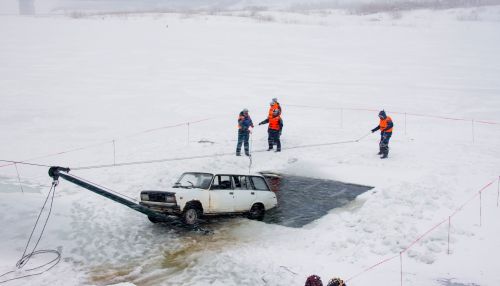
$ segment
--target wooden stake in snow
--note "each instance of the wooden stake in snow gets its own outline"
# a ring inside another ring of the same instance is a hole
[[[481,195],[482,193],[480,190],[479,195],[479,202],[480,206],[479,210],[480,226],[482,226],[482,199]]]
[[[407,114],[405,111],[404,116],[404,133],[406,137],[407,134]]]
[[[404,252],[400,252],[400,278],[401,286],[403,286],[403,270],[402,257],[402,253]]]
[[[451,220],[451,216],[449,216],[448,221],[448,246],[447,253],[449,256],[450,252],[450,236]]]
[[[499,207],[499,203],[500,191],[500,175],[498,179],[497,194],[497,208]]]

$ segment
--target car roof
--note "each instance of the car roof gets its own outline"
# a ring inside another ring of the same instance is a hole
[[[262,174],[256,173],[238,173],[226,171],[214,172],[195,171],[187,171],[189,172],[185,172],[182,174],[189,173],[198,173],[214,175],[230,175],[235,176],[233,175],[240,176],[254,176],[263,177]]]

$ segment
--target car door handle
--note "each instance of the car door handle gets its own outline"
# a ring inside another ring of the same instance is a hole
[[[253,192],[251,192],[251,195],[255,195],[255,193]]]
[[[231,195],[235,194],[233,192],[229,192],[230,196]]]

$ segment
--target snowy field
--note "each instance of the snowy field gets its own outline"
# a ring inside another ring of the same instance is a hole
[[[0,160],[23,160],[93,145],[81,150],[30,161],[37,164],[76,167],[114,163],[113,139],[116,147],[116,163],[235,152],[237,113],[247,107],[255,123],[265,119],[270,98],[277,97],[283,106],[283,153],[255,152],[251,172],[270,171],[375,186],[346,207],[337,210],[302,228],[291,228],[242,219],[212,221],[206,226],[214,230],[213,235],[175,231],[149,222],[145,216],[62,180],[56,191],[53,213],[39,247],[60,250],[63,261],[45,274],[11,282],[5,285],[108,285],[120,283],[140,285],[302,285],[308,275],[319,274],[325,282],[335,275],[347,279],[376,263],[399,254],[419,236],[450,215],[480,189],[500,175],[500,125],[470,121],[500,122],[500,6],[439,10],[422,10],[361,15],[325,10],[302,13],[262,11],[236,11],[212,14],[135,14],[20,17],[0,16]],[[478,197],[452,219],[450,252],[447,256],[448,223],[441,225],[403,254],[403,285],[446,285],[448,280],[466,285],[499,286],[500,230],[496,181],[482,193],[482,220],[480,226]],[[23,192],[14,165],[0,167],[0,274],[14,269],[51,184],[47,168],[17,164]],[[248,173],[249,161],[246,157],[220,156],[210,158],[76,171],[72,173],[137,198],[140,190],[168,188],[183,171],[222,169]],[[378,133],[355,143],[292,149],[287,147],[360,139],[378,124],[377,110],[385,108],[396,124],[388,161],[378,159]],[[348,285],[401,285],[399,257],[349,281]],[[262,126],[253,129],[252,150],[265,149],[268,131]],[[411,116],[403,112],[468,119],[463,121]]]

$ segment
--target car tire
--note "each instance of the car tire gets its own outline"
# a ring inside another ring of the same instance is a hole
[[[263,205],[261,204],[254,204],[251,208],[248,214],[248,218],[250,219],[262,221],[265,215],[265,209]]]
[[[182,217],[183,222],[188,225],[194,225],[198,223],[201,215],[200,209],[197,207],[193,205],[186,205],[186,206],[183,212]]]

